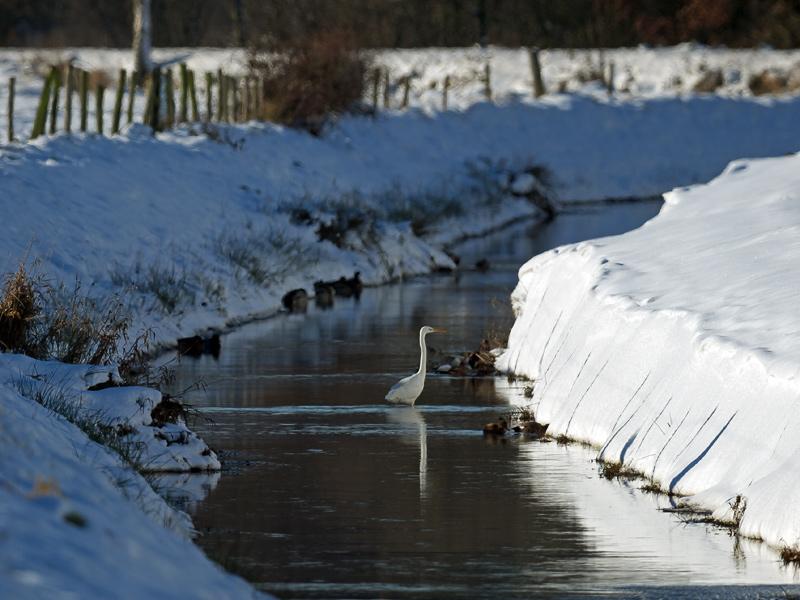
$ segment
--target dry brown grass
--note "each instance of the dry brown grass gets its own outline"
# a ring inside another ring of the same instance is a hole
[[[84,295],[79,284],[71,288],[61,285],[53,286],[34,270],[30,273],[23,263],[15,272],[6,276],[0,300],[0,345],[3,351],[20,353],[42,360],[53,359],[69,363],[108,364],[120,358],[119,352],[127,340],[129,319],[121,302],[115,298],[103,301]]]
[[[268,44],[253,50],[250,66],[253,75],[263,82],[262,92],[265,98],[260,116],[268,120],[306,129],[317,135],[330,116],[350,111],[363,97],[367,65],[349,36],[341,32],[330,31],[317,33],[277,51]]]
[[[2,294],[0,298],[0,345],[4,351],[14,350],[25,346],[29,331],[35,320],[41,312],[40,302],[36,290],[37,284],[29,275],[24,264],[20,264],[16,272],[6,276]]]

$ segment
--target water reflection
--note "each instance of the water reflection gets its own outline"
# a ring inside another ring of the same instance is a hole
[[[424,499],[426,495],[427,481],[428,456],[427,447],[427,425],[423,414],[416,407],[394,407],[387,412],[387,421],[404,426],[416,426],[417,431],[417,435],[413,437],[409,437],[403,436],[405,440],[410,440],[419,447],[419,485],[420,499]]]

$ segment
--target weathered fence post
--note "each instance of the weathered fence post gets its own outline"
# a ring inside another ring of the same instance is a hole
[[[88,72],[81,69],[80,94],[81,111],[80,118],[80,131],[86,133],[88,121]]]
[[[55,67],[53,67],[45,81],[40,97],[30,138],[32,140],[45,133],[48,110],[50,102],[50,91],[53,84]]]
[[[173,127],[175,123],[175,105],[174,90],[173,73],[171,67],[166,69],[164,85],[165,83],[166,107],[167,112],[166,117],[165,128],[169,129]]]
[[[72,64],[68,64],[65,86],[65,105],[64,128],[67,133],[71,133],[73,92],[74,86],[74,68]]]
[[[615,90],[614,87],[615,67],[613,61],[609,61],[606,85],[607,91],[609,96],[613,95]]]
[[[403,95],[402,99],[401,108],[406,109],[408,106],[410,97],[411,81],[412,76],[410,75],[406,75],[403,81]]]
[[[264,111],[265,89],[264,80],[262,77],[258,77],[256,81],[256,94],[255,98],[256,108],[256,119],[260,120],[264,119]]]
[[[220,68],[217,72],[218,88],[217,115],[217,121],[220,122],[225,118],[226,111],[225,110],[225,106],[227,98],[227,92],[225,82],[226,79]]]
[[[130,124],[133,122],[134,112],[134,102],[139,74],[135,71],[133,71],[130,78],[130,82],[128,86],[128,93],[127,116],[127,123]]]
[[[119,69],[118,81],[113,112],[111,134],[115,134],[119,133],[122,110],[122,105],[125,89],[127,77],[126,69]]]
[[[230,78],[231,100],[231,108],[230,121],[235,123],[240,120],[240,103],[239,82],[238,78],[232,77]]]
[[[55,68],[53,72],[54,74],[51,91],[52,99],[50,110],[50,118],[49,135],[55,135],[57,128],[58,107],[61,83],[61,79],[59,69]]]
[[[161,82],[161,72],[160,67],[156,66],[151,72],[150,77],[150,84],[148,88],[147,100],[144,115],[143,122],[151,127],[154,132],[159,130],[160,126],[160,108],[161,96],[160,92]]]
[[[14,102],[16,77],[9,77],[9,84],[8,108],[7,113],[7,126],[8,142],[10,143],[14,141]]]
[[[442,108],[445,112],[448,108],[448,95],[450,84],[450,77],[448,74],[444,79],[442,87]]]
[[[191,103],[191,113],[193,122],[199,122],[199,114],[197,98],[195,76],[195,72],[191,70],[188,72],[189,84],[189,91]]]
[[[213,119],[212,106],[212,89],[213,77],[211,72],[205,72],[205,82],[206,86],[205,93],[206,106],[205,121],[209,122]]]
[[[529,54],[530,58],[530,64],[532,73],[533,89],[534,98],[538,98],[544,95],[546,91],[543,81],[541,71],[541,67],[539,59],[539,49],[536,48],[531,49]]]
[[[188,120],[188,100],[189,80],[188,71],[186,63],[180,63],[180,99],[178,120],[181,124]]]
[[[389,109],[391,102],[391,87],[390,72],[387,67],[383,72],[383,80],[384,84],[383,91],[383,105],[385,109]]]
[[[372,103],[374,114],[377,114],[378,109],[379,105],[379,94],[381,78],[381,70],[377,68],[373,70],[372,84]]]
[[[484,68],[484,93],[487,101],[492,102],[491,72],[491,66],[488,58]]]
[[[96,130],[99,135],[103,135],[103,105],[104,93],[105,89],[104,86],[98,84],[96,87],[96,104],[95,108],[96,124]]]
[[[241,88],[240,115],[240,120],[244,122],[248,121],[249,113],[249,82],[247,76],[241,80]]]
[[[251,99],[251,119],[255,120],[259,120],[259,112],[258,89],[258,79],[256,78],[250,82],[251,87],[251,91],[250,95]]]

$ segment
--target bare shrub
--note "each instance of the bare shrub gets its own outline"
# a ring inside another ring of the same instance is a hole
[[[129,316],[118,298],[99,300],[84,294],[79,282],[70,288],[62,284],[52,285],[34,271],[30,273],[22,263],[16,272],[7,276],[0,301],[0,343],[4,351],[20,353],[41,360],[57,360],[68,363],[107,364],[115,361],[128,339]]]
[[[359,53],[350,36],[340,31],[326,31],[307,36],[281,48],[276,48],[272,41],[251,50],[250,72],[264,83],[261,91],[265,97],[261,117],[272,121],[306,129],[314,134],[318,134],[330,116],[351,111],[363,97],[367,65],[365,59]]]
[[[63,285],[46,287],[42,296],[43,308],[27,343],[26,354],[40,358],[53,359],[68,363],[108,364],[116,356],[120,340],[126,339],[130,321],[127,312],[117,297],[101,301],[82,294],[80,283],[70,289]]]
[[[27,271],[25,265],[21,263],[15,273],[6,276],[0,304],[0,344],[5,351],[12,351],[25,347],[29,330],[35,319],[39,316],[41,309],[36,290],[37,284]]]

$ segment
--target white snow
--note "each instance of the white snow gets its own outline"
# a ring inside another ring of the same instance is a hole
[[[78,428],[31,400],[23,398],[9,385],[0,385],[0,444],[0,534],[0,596],[6,598],[222,598],[249,598],[257,594],[246,582],[225,573],[210,561],[187,538],[193,532],[188,515],[169,508],[145,480],[108,449],[89,440]],[[51,374],[61,371],[64,385],[70,382],[83,387],[93,379],[92,368],[61,366],[52,366]],[[0,377],[5,382],[19,378],[28,360],[3,355],[0,361]],[[41,374],[47,365],[39,364]]]
[[[218,470],[221,465],[213,451],[187,427],[183,419],[179,418],[176,422],[154,423],[150,413],[162,400],[162,395],[158,390],[136,386],[117,386],[94,390],[87,389],[99,384],[108,382],[121,383],[116,367],[102,367],[87,365],[68,365],[52,361],[39,361],[20,355],[0,354],[0,366],[9,373],[0,378],[0,384],[15,388],[25,397],[54,396],[74,409],[76,419],[97,422],[106,427],[123,428],[130,431],[120,439],[130,447],[133,458],[141,471],[197,471]]]
[[[666,491],[689,496],[687,502],[712,510],[718,519],[739,523],[741,533],[780,547],[800,545],[800,519],[795,508],[800,497],[800,412],[798,408],[800,357],[800,322],[796,309],[800,295],[796,266],[800,253],[800,155],[783,158],[735,161],[710,184],[675,190],[665,195],[666,203],[660,214],[637,230],[618,236],[562,247],[535,257],[520,269],[520,281],[512,297],[517,317],[500,367],[536,379],[534,403],[538,420],[550,424],[548,432],[597,445],[601,459],[622,463],[655,480]]]

